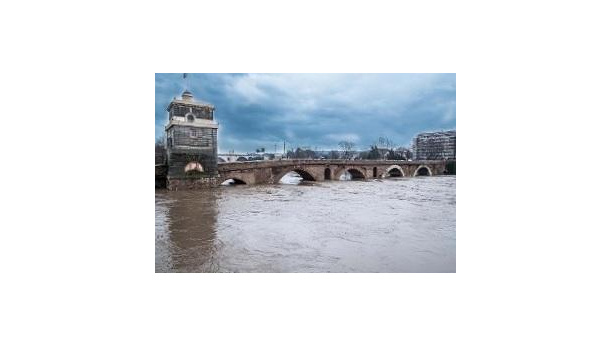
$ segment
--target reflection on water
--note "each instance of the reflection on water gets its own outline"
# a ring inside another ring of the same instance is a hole
[[[156,190],[156,272],[455,272],[455,212],[456,207],[455,176],[436,176],[363,181],[337,181],[320,183],[222,187],[214,190],[171,192]],[[298,183],[299,178],[290,174],[287,180]]]
[[[212,271],[217,270],[217,265],[214,260],[216,251],[217,203],[219,190],[208,190],[204,196],[201,192],[182,191],[161,193],[157,192],[156,203],[156,271]]]

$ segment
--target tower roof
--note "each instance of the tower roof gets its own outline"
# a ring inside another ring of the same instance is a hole
[[[193,96],[191,92],[189,90],[185,90],[182,94],[182,99],[185,100],[193,100]]]
[[[211,104],[200,101],[194,98],[193,94],[188,90],[185,90],[182,94],[180,99],[175,99],[171,101],[167,108],[167,111],[170,111],[171,107],[175,104],[180,104],[194,106],[204,107],[209,108],[213,110],[215,107]]]

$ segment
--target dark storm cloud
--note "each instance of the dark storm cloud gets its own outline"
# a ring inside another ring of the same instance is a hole
[[[258,147],[263,147],[272,152],[275,144],[280,149],[286,139],[287,147],[306,146],[321,149],[336,149],[338,141],[349,140],[355,142],[362,150],[382,136],[388,137],[398,145],[409,146],[413,136],[422,131],[446,129],[456,129],[456,81],[455,74],[188,74],[187,85],[197,99],[214,104],[216,108],[216,120],[220,123],[219,136],[219,151],[251,152]],[[181,74],[156,74],[156,137],[162,136],[167,117],[166,108],[172,98],[181,94],[185,86]]]

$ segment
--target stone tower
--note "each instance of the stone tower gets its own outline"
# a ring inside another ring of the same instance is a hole
[[[197,100],[193,97],[192,93],[187,90],[182,93],[181,99],[174,99],[167,107],[170,122],[165,126],[167,154],[167,186],[169,190],[190,189],[215,186],[217,175],[217,137],[218,123],[214,121],[214,106]]]

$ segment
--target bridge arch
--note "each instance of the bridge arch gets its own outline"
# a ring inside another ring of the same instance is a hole
[[[224,159],[221,157],[217,157],[217,162],[220,163],[226,162],[225,159]]]
[[[420,165],[415,171],[413,176],[432,176],[432,170],[426,165]]]
[[[397,165],[392,165],[386,169],[384,174],[383,177],[402,177],[406,176],[406,175],[401,167]]]
[[[227,178],[229,179],[224,179],[224,180],[220,185],[226,186],[237,185],[244,185],[248,184],[243,180],[238,178]]]
[[[325,167],[324,174],[324,180],[331,180],[332,173],[330,168],[328,166],[326,169]]]
[[[278,173],[275,176],[273,181],[275,185],[276,184],[279,183],[282,178],[287,174],[291,172],[295,172],[295,173],[299,174],[303,181],[316,181],[316,180],[313,173],[301,167],[289,167],[284,169],[283,169]]]
[[[239,157],[235,160],[239,162],[248,161],[248,159],[242,156]]]
[[[340,176],[347,172],[351,175],[352,179],[353,180],[357,180],[366,179],[366,172],[359,168],[355,167],[347,167],[345,168],[340,168],[335,170],[335,180],[340,180]]]

